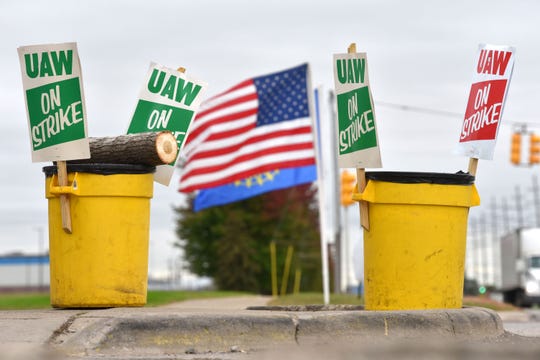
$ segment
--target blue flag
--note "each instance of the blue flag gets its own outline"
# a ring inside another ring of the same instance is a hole
[[[217,187],[199,191],[194,202],[194,211],[199,211],[214,206],[222,205],[241,200],[267,192],[286,188],[301,184],[312,182],[317,178],[315,164],[307,166],[270,171],[232,183]]]

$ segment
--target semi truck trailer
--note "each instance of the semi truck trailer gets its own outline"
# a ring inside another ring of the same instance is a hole
[[[498,290],[502,293],[504,301],[522,307],[526,307],[536,304],[540,304],[540,228],[520,228],[502,237],[500,243],[500,284],[498,284]]]

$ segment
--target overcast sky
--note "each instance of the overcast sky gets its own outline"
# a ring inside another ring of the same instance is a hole
[[[39,228],[47,229],[47,202],[44,196],[42,167],[49,164],[31,162],[29,138],[17,50],[17,46],[77,41],[81,62],[90,136],[113,136],[123,134],[131,117],[144,76],[151,61],[173,68],[184,66],[191,76],[209,83],[208,97],[244,79],[310,62],[313,86],[322,85],[327,91],[333,87],[332,54],[345,52],[350,42],[356,42],[358,51],[367,52],[384,170],[450,172],[467,169],[468,159],[451,154],[458,140],[462,118],[403,110],[385,105],[391,103],[464,114],[478,43],[516,46],[517,51],[514,72],[505,108],[494,160],[480,161],[476,182],[484,205],[471,211],[473,216],[489,210],[492,197],[512,199],[516,185],[523,185],[523,192],[530,191],[532,174],[540,168],[515,168],[509,162],[509,141],[513,122],[528,122],[533,131],[538,124],[536,105],[540,99],[540,26],[538,22],[540,2],[532,0],[498,1],[490,0],[414,1],[310,0],[262,1],[251,0],[143,1],[132,0],[26,1],[0,0],[0,114],[0,181],[1,185],[0,222],[0,254],[16,250],[37,252]],[[175,240],[173,207],[183,200],[174,183],[168,188],[156,183],[151,215],[150,268],[156,272],[166,269],[169,259],[178,252],[169,245]],[[352,221],[351,226],[356,233],[358,222]]]

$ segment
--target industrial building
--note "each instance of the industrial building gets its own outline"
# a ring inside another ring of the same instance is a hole
[[[48,289],[50,283],[49,260],[48,254],[38,255],[30,255],[19,253],[0,255],[0,291],[18,291],[41,290]]]

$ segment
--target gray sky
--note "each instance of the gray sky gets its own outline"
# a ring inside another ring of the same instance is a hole
[[[517,49],[515,66],[493,161],[479,161],[477,184],[484,205],[472,210],[472,216],[488,210],[492,198],[513,197],[515,185],[522,185],[524,192],[530,190],[532,174],[539,168],[514,168],[509,163],[509,141],[513,122],[537,122],[535,106],[540,96],[539,2],[532,0],[375,1],[345,0],[319,1],[308,0],[266,1],[245,0],[223,1],[136,1],[81,0],[77,1],[18,1],[0,0],[0,106],[2,117],[0,124],[0,181],[3,192],[0,204],[0,253],[16,250],[37,251],[38,227],[47,228],[47,209],[41,168],[48,164],[31,162],[28,130],[17,51],[17,46],[77,41],[81,61],[90,136],[113,136],[123,134],[131,117],[144,76],[151,60],[173,68],[183,65],[192,76],[209,83],[207,95],[215,94],[244,79],[294,66],[307,61],[311,65],[313,85],[332,89],[332,54],[345,52],[350,42],[356,42],[358,51],[367,52],[384,170],[450,172],[467,169],[468,159],[451,154],[458,140],[462,118],[399,110],[382,104],[387,102],[464,114],[478,43],[513,45]],[[169,245],[175,240],[173,207],[183,200],[174,183],[168,188],[156,184],[151,217],[150,269],[155,272],[166,269],[168,260],[178,252]],[[356,232],[358,221],[349,222]]]

